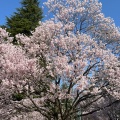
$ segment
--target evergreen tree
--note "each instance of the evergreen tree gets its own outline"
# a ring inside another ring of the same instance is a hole
[[[22,0],[21,3],[22,7],[21,8],[17,8],[17,12],[14,12],[14,16],[13,14],[9,19],[7,16],[7,31],[11,33],[11,36],[14,36],[19,33],[22,33],[28,36],[31,35],[31,31],[33,31],[37,26],[39,22],[43,17],[42,15],[42,11],[40,7],[39,6],[39,0]]]

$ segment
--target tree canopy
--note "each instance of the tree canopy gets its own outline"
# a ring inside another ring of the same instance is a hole
[[[23,111],[37,111],[42,115],[44,119],[51,120],[74,120],[77,118],[89,115],[98,111],[104,110],[109,107],[113,104],[118,104],[120,101],[120,67],[119,54],[115,55],[108,43],[114,44],[115,43],[119,43],[120,39],[120,30],[115,25],[111,18],[106,18],[101,11],[102,4],[96,0],[49,0],[45,3],[50,11],[54,14],[54,18],[41,23],[40,25],[36,27],[35,31],[33,31],[31,36],[21,34],[17,34],[16,37],[17,42],[23,45],[15,45],[11,43],[13,38],[9,36],[9,33],[4,29],[0,28],[0,81],[1,79],[0,88],[0,100],[3,109],[6,107],[6,103],[8,104],[12,104],[12,111],[10,107],[10,111],[14,112],[19,111],[19,113]],[[2,115],[3,116],[10,113],[5,111]],[[114,111],[117,117],[119,113],[116,111]],[[14,100],[19,100],[19,102],[14,102]],[[115,50],[119,48],[115,46]],[[110,96],[111,100],[106,96]],[[6,118],[10,117],[8,114]],[[14,92],[16,94],[13,96]],[[108,100],[108,102],[103,102]],[[11,97],[12,95],[14,99]],[[119,105],[117,109],[119,109]]]

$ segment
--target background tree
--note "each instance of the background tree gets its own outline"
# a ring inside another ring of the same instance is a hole
[[[14,12],[14,16],[13,14],[9,19],[7,16],[7,23],[6,28],[7,26],[7,32],[8,30],[11,34],[11,36],[14,36],[19,33],[22,33],[29,36],[30,34],[31,36],[31,31],[32,31],[36,28],[39,23],[39,21],[43,18],[42,13],[42,11],[40,7],[39,6],[39,0],[22,0],[21,3],[22,7],[21,5],[21,8],[17,8],[17,12]]]

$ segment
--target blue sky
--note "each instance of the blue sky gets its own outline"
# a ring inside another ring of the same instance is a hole
[[[110,17],[114,19],[116,25],[119,26],[120,26],[120,0],[100,0],[98,1],[102,2],[103,8],[102,7],[102,12],[104,13],[106,17]],[[20,7],[20,1],[22,0],[0,0],[0,25],[1,25],[5,24],[6,20],[6,16],[9,17],[17,10],[15,9]],[[41,0],[41,5],[42,7],[42,3],[48,0]],[[45,14],[47,14],[47,10],[45,8],[44,13]]]

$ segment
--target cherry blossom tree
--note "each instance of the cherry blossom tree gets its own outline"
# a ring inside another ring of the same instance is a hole
[[[104,96],[106,92],[112,95],[117,101],[120,100],[119,88],[120,84],[120,64],[117,56],[112,53],[112,51],[105,46],[105,41],[119,41],[120,36],[119,29],[114,25],[113,21],[109,18],[105,18],[101,11],[101,4],[96,0],[49,0],[46,4],[54,14],[55,17],[45,22],[41,22],[39,27],[37,27],[30,37],[19,34],[15,36],[19,44],[16,46],[11,43],[12,39],[9,35],[4,29],[0,29],[0,67],[1,93],[7,93],[3,95],[7,98],[14,103],[11,96],[15,93],[24,93],[25,97],[21,101],[17,102],[15,108],[22,109],[26,109],[32,111],[37,111],[41,113],[46,119],[51,120],[73,120],[78,117],[87,115],[103,109],[103,106],[99,109],[95,109],[93,108],[89,110],[85,109]],[[106,32],[108,33],[106,36]]]
[[[80,33],[84,33],[89,35],[93,38],[94,38],[100,45],[101,41],[105,43],[105,46],[109,47],[112,51],[115,54],[120,55],[120,41],[119,36],[120,38],[119,31],[120,31],[119,27],[116,27],[113,19],[109,17],[106,18],[102,12],[101,13],[102,8],[102,4],[96,0],[49,0],[45,3],[49,9],[50,13],[51,11],[54,16],[55,14],[55,19],[62,22],[62,23],[67,26],[63,28],[66,29],[66,34],[68,30],[65,28],[71,26],[69,25],[74,23],[74,26],[75,24],[73,31],[75,34],[79,32]]]
[[[119,120],[120,118],[120,113],[119,111],[120,107],[120,103],[118,99],[117,101],[110,95],[109,94],[109,93],[108,93],[103,96],[104,97],[95,102],[90,106],[87,108],[88,110],[92,108],[97,109],[103,108],[102,110],[95,112],[92,114],[90,114],[87,116],[82,117],[82,120]],[[111,103],[115,102],[114,103],[114,104]],[[103,107],[106,106],[106,108]]]

